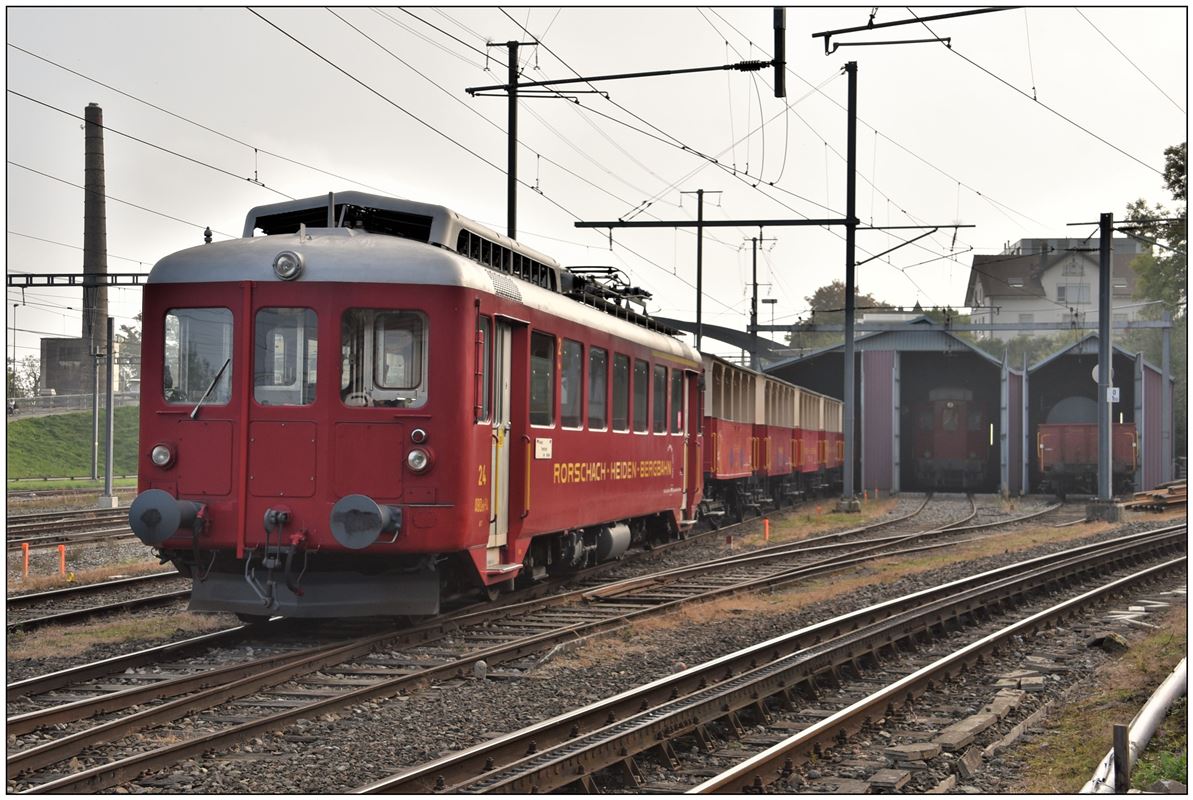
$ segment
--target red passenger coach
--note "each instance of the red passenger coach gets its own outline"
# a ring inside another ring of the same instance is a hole
[[[129,520],[138,536],[195,581],[190,608],[260,618],[276,614],[303,617],[437,613],[441,597],[480,590],[489,592],[621,555],[632,544],[675,535],[694,522],[701,496],[700,355],[624,302],[645,296],[593,271],[574,271],[441,207],[353,192],[253,208],[242,239],[197,247],[166,257],[154,267],[144,291],[139,490]]]

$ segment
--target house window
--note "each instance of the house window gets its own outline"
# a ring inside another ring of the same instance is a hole
[[[1018,313],[1018,319],[1019,323],[1034,323],[1034,313]]]
[[[1071,258],[1065,262],[1063,269],[1063,276],[1083,276],[1084,272],[1083,264],[1075,259]]]
[[[1090,288],[1088,284],[1060,284],[1057,288],[1057,301],[1074,304],[1088,304],[1090,301]]]

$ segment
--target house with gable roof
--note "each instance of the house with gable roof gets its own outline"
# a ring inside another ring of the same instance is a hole
[[[971,312],[970,322],[975,325],[991,323],[1027,323],[1040,322],[1097,323],[1099,254],[1097,237],[1088,239],[1051,238],[1045,239],[1024,239],[1008,246],[999,255],[976,255],[973,260],[965,301]],[[1144,244],[1125,237],[1114,237],[1112,241],[1112,313],[1115,322],[1137,319],[1140,306],[1132,301],[1137,275],[1130,265],[1132,260],[1146,249]],[[1009,340],[1026,331],[995,330],[986,332],[975,332],[975,336]],[[1040,331],[1038,335],[1053,335],[1055,331]]]

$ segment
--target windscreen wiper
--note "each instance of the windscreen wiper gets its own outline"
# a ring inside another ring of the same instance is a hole
[[[200,408],[208,398],[211,393],[229,365],[232,357],[228,357],[221,368],[214,377],[204,393],[192,411],[189,416],[192,420],[196,419]]]

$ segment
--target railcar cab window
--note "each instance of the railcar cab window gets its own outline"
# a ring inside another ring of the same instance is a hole
[[[554,425],[555,354],[555,336],[536,332],[531,334],[530,353],[531,370],[530,381],[530,421],[531,425],[548,426]]]
[[[603,430],[607,427],[608,361],[608,352],[601,348],[593,347],[589,351],[589,379],[588,426],[590,430]]]
[[[583,379],[583,346],[578,342],[565,339],[562,344],[561,379],[560,385],[561,425],[565,428],[581,428],[583,424],[582,409]]]
[[[344,311],[341,327],[341,375],[340,390],[342,402],[351,407],[377,406],[399,408],[416,408],[425,404],[427,397],[426,369],[428,349],[427,325],[425,316],[420,312],[355,308]]]
[[[230,310],[225,308],[170,309],[165,316],[165,343],[163,357],[163,396],[167,403],[195,405],[211,389],[205,401],[205,405],[225,405],[231,399],[232,357],[232,315]]]
[[[317,321],[315,313],[310,309],[296,308],[263,308],[256,313],[253,366],[254,399],[260,404],[290,406],[309,405],[315,401],[317,368]]]
[[[633,393],[634,399],[633,422],[633,431],[638,432],[646,432],[648,428],[648,401],[649,379],[649,365],[646,361],[635,359],[634,368]]]

